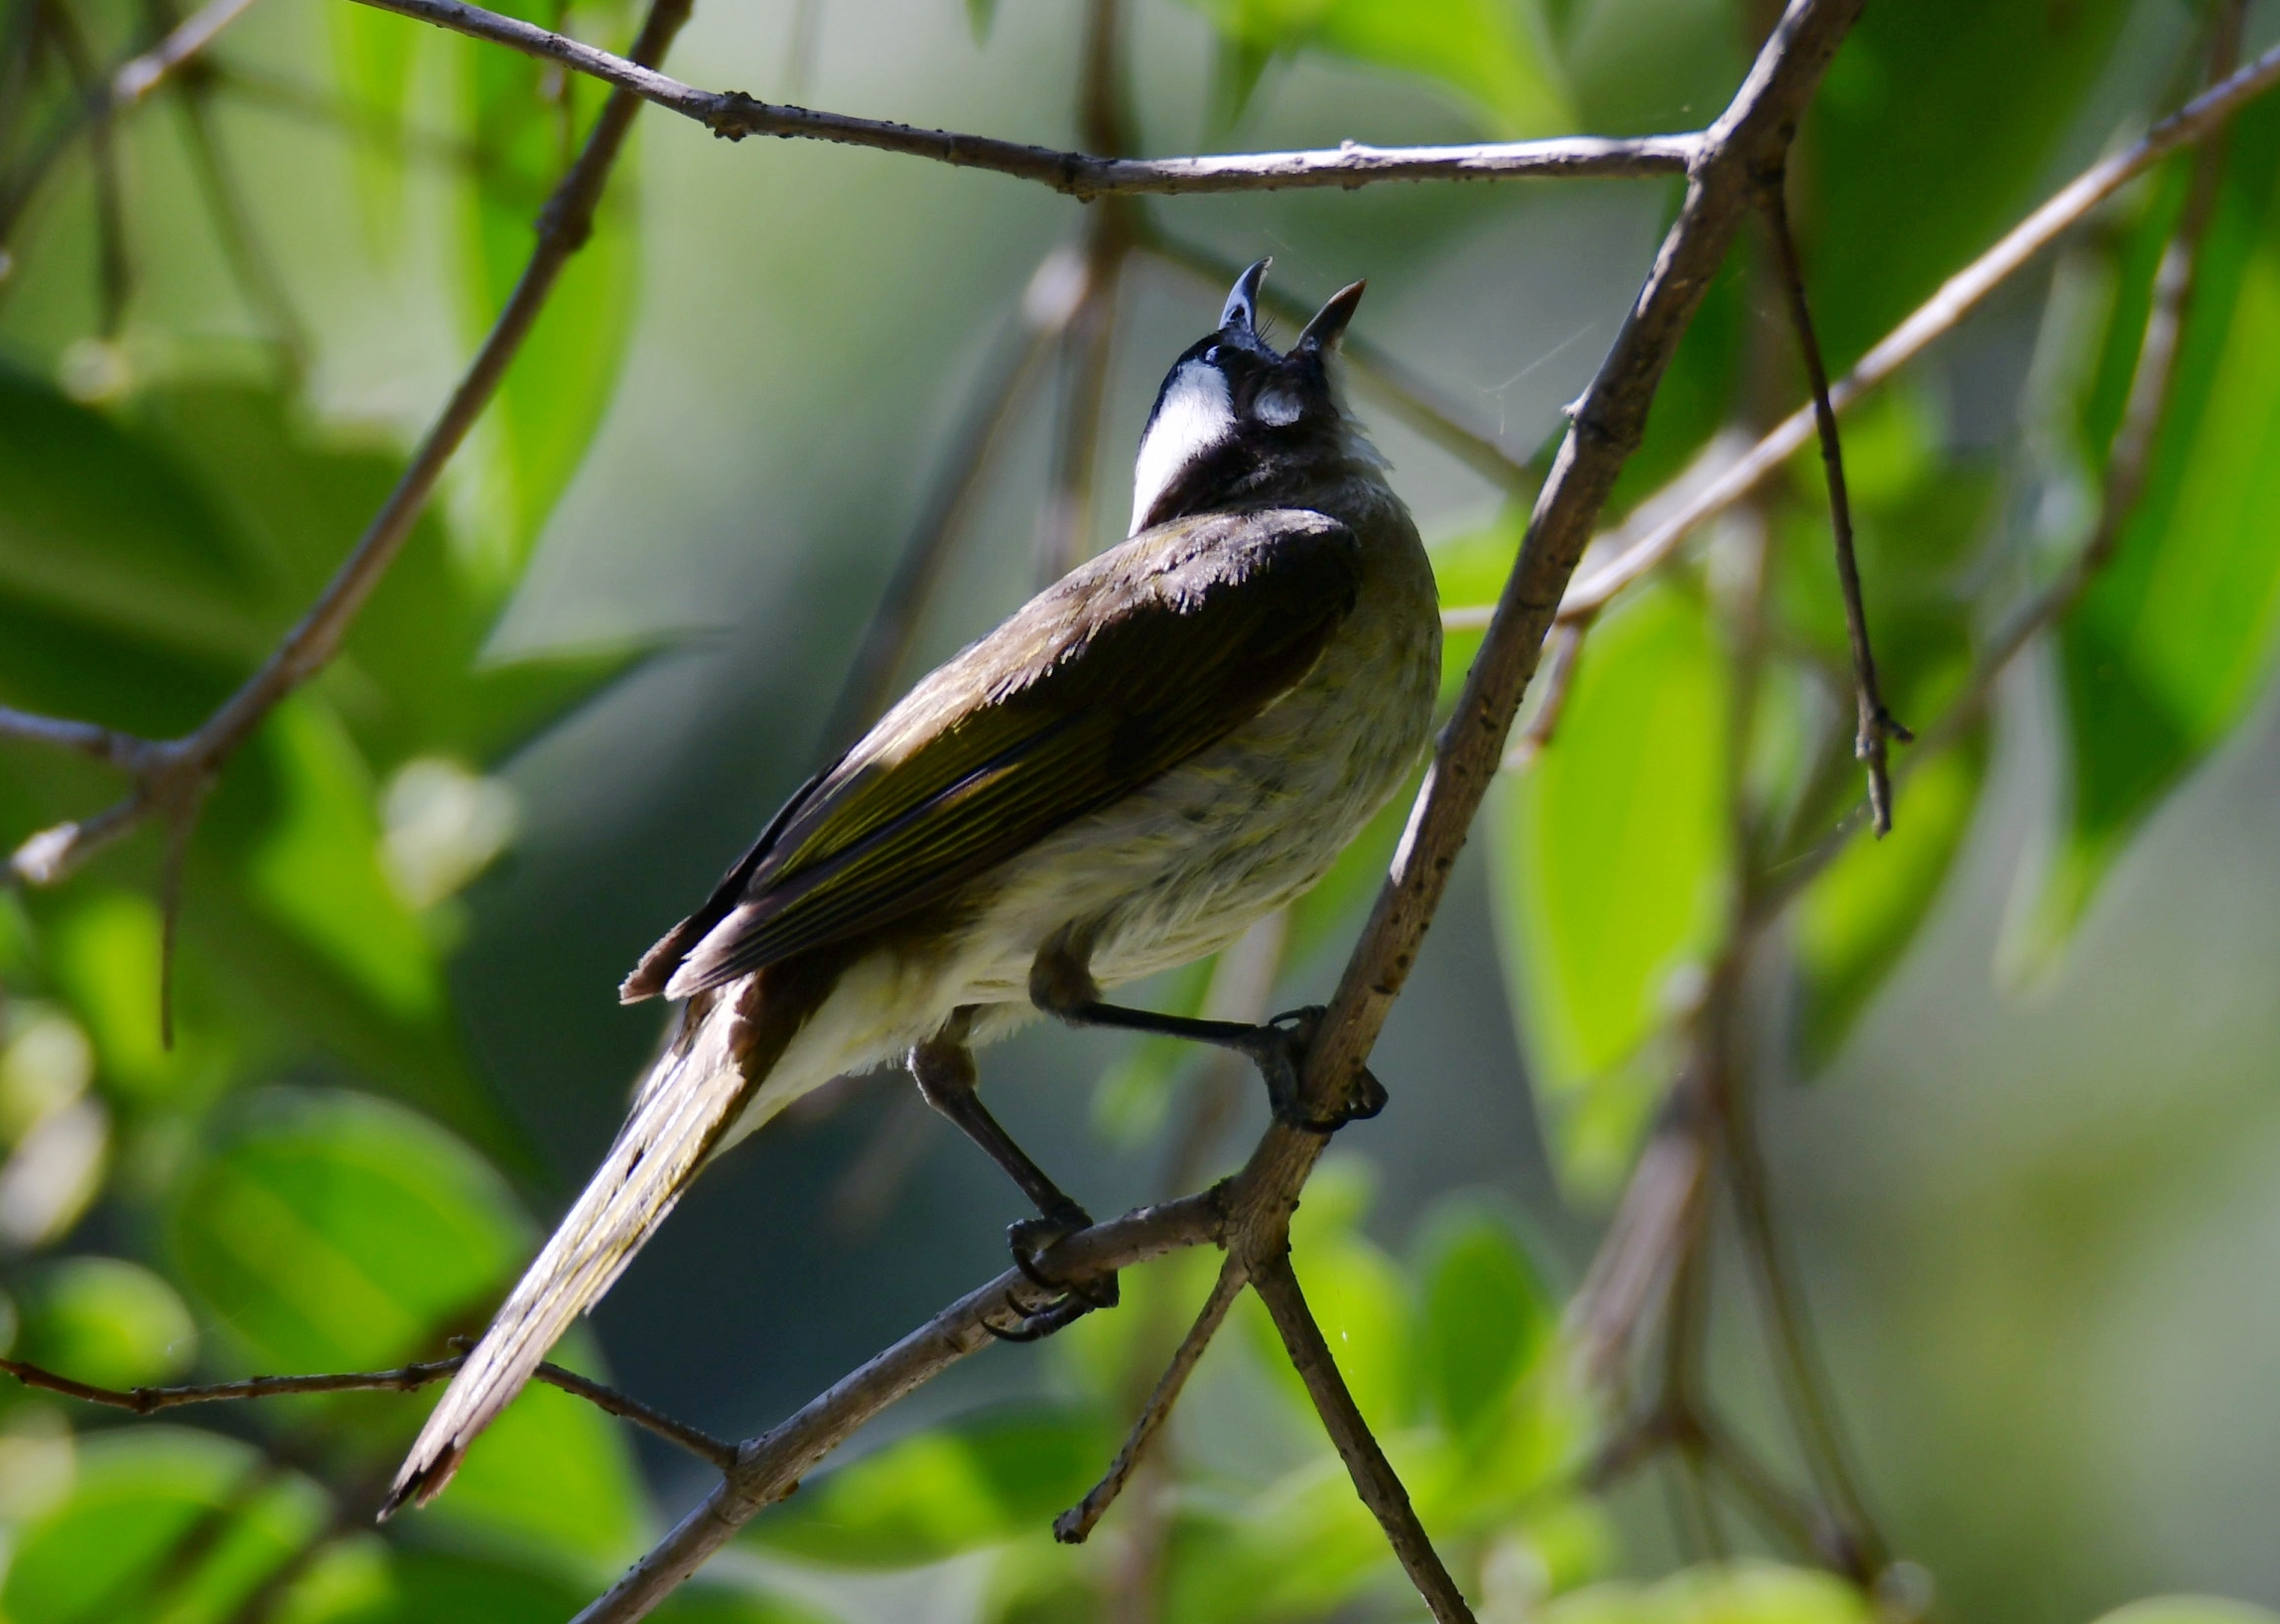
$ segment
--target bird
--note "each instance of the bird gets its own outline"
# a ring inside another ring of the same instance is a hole
[[[1157,391],[1138,448],[1129,539],[1075,568],[926,677],[830,766],[800,786],[707,899],[645,954],[619,990],[624,1003],[660,997],[679,1004],[678,1019],[601,1164],[456,1373],[393,1481],[380,1515],[431,1499],[576,1317],[601,1299],[704,1165],[807,1092],[840,1075],[904,1062],[925,1098],[999,1162],[1037,1209],[1007,1232],[1017,1264],[1056,1297],[999,1333],[1025,1340],[1115,1300],[1115,1278],[1064,1286],[1037,1262],[1052,1242],[1092,1221],[998,1125],[978,1096],[974,1050],[1042,1015],[1214,1042],[1252,1056],[1279,1118],[1320,1133],[1384,1103],[1372,1078],[1340,1118],[1307,1119],[1295,1101],[1296,1070],[1318,1010],[1255,1025],[1169,1015],[1106,1003],[1103,991],[1206,956],[1308,889],[1416,766],[1429,736],[1441,662],[1438,597],[1418,529],[1342,397],[1331,364],[1366,284],[1339,290],[1281,352],[1260,330],[1263,259],[1241,273],[1215,329],[1178,355]]]

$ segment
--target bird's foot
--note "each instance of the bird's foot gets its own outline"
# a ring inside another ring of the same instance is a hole
[[[1389,1102],[1386,1089],[1365,1066],[1359,1072],[1355,1091],[1343,1104],[1324,1116],[1307,1111],[1300,1092],[1302,1063],[1326,1009],[1310,1006],[1282,1013],[1254,1028],[1252,1036],[1237,1046],[1258,1066],[1267,1085],[1271,1108],[1276,1121],[1297,1131],[1329,1136],[1353,1121],[1376,1117]]]
[[[1002,1340],[1027,1342],[1046,1337],[1094,1309],[1115,1307],[1121,1298],[1118,1278],[1114,1273],[1081,1282],[1058,1279],[1043,1267],[1042,1256],[1061,1240],[1091,1226],[1093,1219],[1084,1209],[1071,1202],[1039,1217],[1022,1220],[1008,1226],[1007,1240],[1014,1265],[1034,1286],[1054,1294],[1054,1300],[1033,1311],[1023,1309],[1008,1293],[1007,1305],[1017,1318],[1012,1328],[1003,1328],[985,1319],[983,1327]]]

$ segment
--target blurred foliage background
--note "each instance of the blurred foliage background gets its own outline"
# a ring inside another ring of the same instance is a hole
[[[2280,104],[2239,120],[2146,494],[2091,590],[2003,679],[1989,721],[1904,778],[1894,837],[1844,849],[1741,966],[1751,1107],[1866,1501],[1905,1565],[1865,1597],[1732,1499],[1696,1506],[1680,1459],[1586,1482],[1620,1417],[1579,1379],[1563,1320],[1745,905],[1812,853],[1859,796],[1819,470],[1809,456],[1595,625],[1549,745],[1504,775],[1377,1062],[1395,1105],[1345,1136],[1298,1215],[1296,1262],[1350,1380],[1473,1597],[1496,1624],[1830,1624],[1873,1617],[2269,1624],[2279,1600],[2280,1169],[2280,759],[2267,684],[2280,558]],[[840,685],[897,555],[1100,211],[995,177],[813,143],[723,143],[654,112],[475,443],[336,660],[230,764],[187,854],[170,1048],[159,1041],[160,837],[148,830],[59,887],[0,892],[0,1346],[107,1386],[397,1365],[474,1329],[608,1137],[658,1021],[610,990],[816,761]],[[0,27],[0,703],[167,737],[196,726],[304,608],[374,509],[530,249],[530,220],[600,99],[592,84],[345,0],[264,0],[132,115],[82,128],[75,87],[180,21],[169,0],[17,0]],[[1046,1533],[1104,1463],[1209,1276],[1188,1256],[1128,1275],[1126,1304],[1037,1349],[996,1348],[896,1410],[667,1607],[679,1621],[1367,1619],[1421,1617],[1251,1303],[1206,1359],[1158,1465],[1081,1551]],[[0,1387],[0,1617],[13,1624],[560,1620],[702,1490],[699,1469],[551,1389],[525,1394],[434,1509],[374,1532],[368,1516],[425,1401],[376,1393],[128,1419]],[[2082,546],[2184,169],[2138,184],[1847,422],[1864,575],[1893,707],[1921,727],[1956,702],[1995,626]],[[893,1077],[839,1084],[716,1169],[561,1358],[727,1436],[753,1433],[1001,1263],[1011,1192]],[[2191,90],[2213,7],[2177,0],[1879,0],[1834,63],[1792,183],[1816,315],[1841,369],[2065,177]],[[1685,129],[1715,115],[1770,19],[1752,0],[1132,0],[1120,20],[1123,131],[1144,152]],[[1541,454],[1619,322],[1676,198],[1670,183],[1395,188],[1155,203],[1123,216],[1206,262],[1274,253],[1285,290],[1372,280],[1358,331],[1518,463]],[[697,83],[1058,145],[1077,142],[1081,8],[1035,0],[704,0],[670,67]],[[1101,338],[1099,443],[1067,449],[1088,386],[1081,343],[1026,371],[900,671],[905,681],[1020,601],[1071,488],[1081,549],[1122,532],[1124,467],[1160,369],[1218,308],[1208,283],[1147,255],[1129,261]],[[985,1061],[997,1109],[1097,1212],[1216,1175],[1264,1120],[1254,1089],[1171,1049],[1038,1028]],[[1618,508],[1795,405],[1802,386],[1755,244],[1737,252],[1676,361]],[[1325,989],[1390,849],[1398,807],[1294,917],[1147,995],[1167,1005],[1292,1004]],[[1426,531],[1452,608],[1492,599],[1527,506],[1386,409],[1354,391]],[[1699,1337],[1722,1415],[1793,1485],[1810,1468],[1723,1219]],[[116,776],[79,758],[0,741],[0,843],[105,804]],[[626,8],[522,0],[516,14],[622,46]]]

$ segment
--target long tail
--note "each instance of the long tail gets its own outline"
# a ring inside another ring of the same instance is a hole
[[[379,1515],[384,1520],[405,1503],[425,1504],[448,1484],[473,1438],[514,1398],[575,1317],[598,1301],[666,1217],[743,1102],[757,1090],[807,1012],[784,1007],[798,1000],[763,996],[764,972],[710,999],[693,1000],[671,1045],[638,1089],[631,1114],[600,1167],[510,1294],[431,1415],[394,1481]]]

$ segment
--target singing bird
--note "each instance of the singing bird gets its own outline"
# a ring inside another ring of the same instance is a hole
[[[1067,574],[921,682],[845,754],[796,792],[702,906],[658,941],[621,986],[621,999],[682,1001],[676,1033],[635,1092],[629,1117],[604,1159],[458,1373],[395,1479],[382,1514],[432,1497],[573,1320],[606,1291],[704,1163],[832,1077],[903,1060],[925,1096],[1006,1169],[1039,1211],[1008,1233],[1024,1272],[1061,1295],[1008,1333],[1035,1336],[1115,1297],[1113,1281],[1072,1287],[1045,1278],[1039,1254],[1090,1220],[1006,1134],[976,1096],[972,1050],[1046,1013],[1068,1021],[1163,1032],[1240,1049],[1257,1060],[1286,1121],[1310,1011],[1258,1026],[1155,1015],[1104,1003],[1100,991],[1208,955],[1310,887],[1421,756],[1441,668],[1435,585],[1415,526],[1333,385],[1329,363],[1364,290],[1359,282],[1334,295],[1281,354],[1259,332],[1260,261],[1236,282],[1217,330],[1181,353],[1159,388],[1138,451],[1130,539]]]

